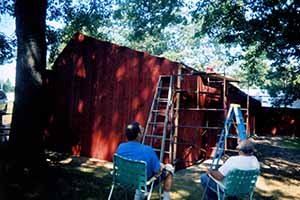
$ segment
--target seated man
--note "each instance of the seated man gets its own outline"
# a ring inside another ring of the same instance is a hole
[[[201,175],[200,179],[203,187],[204,189],[209,183],[209,186],[216,189],[217,187],[215,182],[209,178],[208,174],[209,174],[213,177],[218,180],[222,180],[229,172],[230,171],[234,169],[246,170],[250,170],[259,169],[259,163],[257,159],[253,154],[254,150],[254,147],[250,140],[243,140],[245,141],[241,141],[237,148],[239,151],[239,155],[230,157],[218,170],[209,170],[206,175],[206,173]],[[215,193],[208,187],[206,193],[206,198],[211,200],[212,199],[217,199],[217,197]]]
[[[164,190],[163,199],[168,200],[171,198],[169,193],[171,188],[172,180],[172,174],[175,168],[170,169],[170,165],[165,165],[160,162],[156,154],[152,148],[148,146],[141,144],[143,137],[142,129],[138,122],[133,122],[126,127],[125,133],[129,142],[120,144],[116,152],[119,155],[128,158],[136,160],[141,160],[147,162],[147,173],[148,179],[155,175],[159,176],[160,174],[164,182]]]

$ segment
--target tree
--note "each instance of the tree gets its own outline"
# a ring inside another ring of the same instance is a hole
[[[159,34],[161,30],[173,23],[177,24],[182,22],[183,18],[179,13],[180,9],[183,5],[183,0],[169,0],[161,1],[127,0],[116,0],[116,7],[114,14],[114,18],[122,21],[122,20],[126,20],[126,23],[132,31],[130,35],[129,40],[137,40],[142,39],[149,36],[147,35],[153,36]]]
[[[0,32],[0,65],[3,64],[13,58],[13,48],[11,44],[12,44],[11,39],[7,37],[7,36]]]
[[[76,3],[72,0],[49,0],[49,6],[47,10],[47,19],[49,22],[52,21],[60,22],[64,26],[62,28],[58,29],[52,26],[48,25],[46,31],[47,41],[47,45],[49,52],[49,63],[52,64],[58,54],[67,43],[72,38],[75,33],[80,32],[100,39],[107,40],[110,31],[108,30],[112,25],[110,18],[112,11],[113,0],[103,0],[83,1],[79,3]]]
[[[44,105],[43,104],[43,79],[46,67],[46,42],[45,38],[46,26],[46,16],[47,0],[39,0],[41,1],[29,0],[25,1],[21,0],[16,0],[15,7],[16,24],[17,46],[16,86],[15,91],[15,97],[12,120],[11,128],[10,143],[14,158],[18,161],[18,166],[22,168],[31,168],[40,167],[44,161],[44,157],[42,135],[42,114]]]
[[[281,95],[283,104],[287,105],[300,98],[300,91],[299,93],[300,82],[299,78],[300,72],[300,68],[298,60],[300,56],[300,40],[297,36],[300,25],[300,16],[298,3],[291,1],[267,1],[263,0],[251,1],[238,0],[238,1],[221,0],[215,1],[202,1],[198,3],[198,8],[194,11],[193,15],[195,19],[203,22],[200,36],[208,34],[211,37],[215,38],[218,42],[230,45],[234,45],[239,44],[245,52],[251,51],[251,48],[255,47],[256,58],[264,59],[268,59],[271,67],[267,72],[266,77],[266,83],[262,86],[269,89],[271,96]],[[251,73],[256,73],[260,70],[247,70]],[[282,83],[280,79],[288,78]],[[246,54],[242,59],[248,59]],[[259,65],[249,67],[259,67]]]
[[[109,7],[112,1],[96,0],[90,2],[84,2],[79,5],[74,4],[71,0],[64,1],[60,0],[49,0],[48,16],[46,16],[48,1],[42,0],[37,2],[32,0],[26,1],[16,0],[15,5],[16,29],[17,41],[17,56],[16,79],[15,97],[10,142],[15,158],[19,161],[20,167],[38,167],[43,164],[42,128],[43,104],[43,82],[46,66],[46,55],[47,47],[52,48],[57,51],[62,42],[69,40],[70,36],[79,30],[93,35],[101,33],[99,30],[103,25],[103,21],[108,21],[110,14]],[[169,21],[160,27],[165,27],[171,20],[164,20],[163,16],[156,16],[158,9],[164,9],[158,4],[153,3],[149,6],[156,5],[156,10],[149,9],[152,21],[147,23],[152,27],[159,22]],[[56,30],[51,26],[46,27],[46,17],[49,20],[61,20],[68,23],[63,30]],[[172,11],[174,7],[170,6],[161,13],[172,16]],[[152,32],[147,25],[144,30]],[[155,31],[161,30],[158,26]],[[129,12],[134,12],[134,9]],[[140,26],[139,30],[143,29]],[[146,19],[142,22],[145,23]],[[142,2],[138,2],[137,5]],[[172,1],[166,3],[174,2]]]
[[[14,90],[14,88],[10,80],[8,78],[3,84],[3,91],[7,93],[9,92],[13,92]]]
[[[13,39],[7,36],[3,33],[0,30],[0,65],[10,61],[13,57],[14,56],[13,51],[14,42]],[[13,15],[13,1],[3,1],[0,5],[0,21],[3,19],[2,15],[6,14],[11,15]]]
[[[96,38],[113,42],[138,50],[147,52],[156,55],[160,55],[165,52],[168,48],[167,42],[169,38],[163,31],[172,24],[176,24],[183,21],[184,18],[180,15],[180,9],[183,5],[182,0],[170,0],[161,2],[153,1],[146,1],[120,0],[116,1],[98,0],[90,1],[85,3],[75,4],[70,0],[66,2],[62,0],[50,0],[47,20],[60,20],[66,25],[60,30],[55,30],[49,26],[47,30],[49,34],[47,34],[48,48],[50,48],[50,61],[52,63],[63,45],[67,43],[74,34],[79,31]]]

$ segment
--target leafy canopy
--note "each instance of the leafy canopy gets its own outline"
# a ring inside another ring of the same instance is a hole
[[[203,25],[199,35],[203,35],[207,34],[221,43],[233,45],[240,45],[246,53],[242,59],[246,60],[248,65],[243,65],[244,69],[248,71],[250,77],[261,77],[259,81],[264,83],[263,87],[267,88],[272,96],[281,96],[281,103],[288,105],[298,98],[300,98],[300,82],[299,78],[300,72],[299,60],[300,56],[300,39],[297,35],[300,28],[300,4],[294,1],[275,0],[238,0],[234,1],[228,0],[211,0],[209,1],[199,1],[197,9],[193,13],[194,19],[203,21]],[[261,74],[262,66],[258,60],[263,60],[268,58],[271,68]]]
[[[234,70],[226,70],[240,78],[242,74],[245,81],[257,87],[267,88],[272,96],[281,96],[283,104],[288,104],[300,97],[299,90],[300,83],[299,76],[300,71],[299,62],[300,39],[297,35],[300,24],[300,9],[298,4],[293,1],[267,0],[216,0],[198,1],[195,8],[194,1],[182,0],[162,0],[158,1],[130,0],[96,0],[90,1],[68,0],[48,0],[47,17],[47,27],[46,34],[50,65],[75,32],[81,32],[97,38],[114,42],[139,50],[185,62],[201,69],[208,65],[216,66],[219,72],[227,69],[231,64],[240,66]],[[14,44],[10,38],[0,32],[0,64],[10,60],[13,56]],[[0,6],[0,19],[4,13],[13,14],[14,0],[6,0]],[[235,48],[240,49],[241,53],[233,53]]]

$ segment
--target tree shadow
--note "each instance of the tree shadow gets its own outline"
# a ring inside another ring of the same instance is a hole
[[[257,155],[258,158],[261,163],[261,175],[265,177],[266,178],[271,178],[280,181],[288,181],[287,179],[291,178],[293,179],[300,180],[300,163],[299,165],[300,157],[300,150],[296,149],[292,149],[262,144],[258,145],[256,145]]]

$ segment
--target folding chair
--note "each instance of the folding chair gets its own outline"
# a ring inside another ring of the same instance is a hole
[[[154,181],[157,179],[154,177],[147,181],[147,166],[146,162],[142,161],[125,158],[116,154],[114,154],[113,161],[113,172],[112,170],[113,179],[111,188],[108,200],[110,200],[115,186],[119,186],[127,191],[129,190],[131,191],[135,191],[137,190],[143,193],[145,198],[147,195],[147,200],[149,200],[151,197]],[[147,188],[148,185],[150,185],[150,189]],[[127,199],[127,194],[126,197]]]
[[[230,171],[223,181],[222,182],[215,179],[213,177],[209,175],[210,178],[215,182],[217,186],[217,190],[214,189],[216,188],[209,188],[211,189],[215,192],[216,192],[218,196],[218,200],[223,199],[223,200],[227,197],[229,196],[240,197],[248,196],[250,200],[252,200],[253,192],[257,179],[260,173],[259,170],[242,170],[237,169]]]

